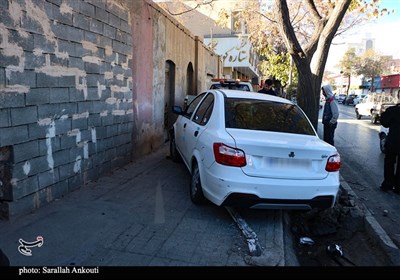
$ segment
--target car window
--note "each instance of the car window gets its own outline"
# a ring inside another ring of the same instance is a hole
[[[213,94],[208,94],[203,100],[202,102],[196,111],[192,120],[196,123],[200,125],[205,125],[208,121],[211,115],[213,107],[214,102],[214,98]]]
[[[218,84],[215,84],[211,85],[210,89],[223,89],[221,88],[227,89],[240,90],[247,91],[251,91],[248,85],[247,84],[243,84],[227,83],[220,84],[222,83]]]
[[[237,89],[245,91],[250,91],[250,88],[246,85],[238,85],[240,86],[236,86],[236,90]]]
[[[185,117],[190,119],[194,111],[199,103],[202,99],[204,97],[205,93],[202,93],[193,99],[186,109],[183,115]]]
[[[210,86],[210,89],[220,89],[224,87],[220,84],[214,84]]]
[[[237,98],[225,98],[225,122],[226,128],[231,128],[257,130],[278,132],[299,134],[312,135],[316,135],[311,124],[305,115],[297,105],[269,101]]]

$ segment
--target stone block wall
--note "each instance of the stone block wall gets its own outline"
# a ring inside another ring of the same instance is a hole
[[[132,45],[131,22],[129,10],[123,5],[123,1],[103,0],[68,1],[64,0],[0,0],[0,217],[7,218],[29,212],[130,161],[132,152],[133,109],[132,100]]]

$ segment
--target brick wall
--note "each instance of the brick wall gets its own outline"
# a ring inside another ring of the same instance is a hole
[[[131,158],[132,148],[131,144],[133,121],[132,88],[132,45],[131,22],[128,10],[121,2],[110,0],[63,1],[59,0],[0,0],[0,216],[7,218],[31,211],[75,189],[109,171],[128,162]]]

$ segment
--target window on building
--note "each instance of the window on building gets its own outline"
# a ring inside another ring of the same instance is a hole
[[[367,40],[366,43],[366,49],[368,50],[369,49],[373,49],[373,41],[371,40]]]

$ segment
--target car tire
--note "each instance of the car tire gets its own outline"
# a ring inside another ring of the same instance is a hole
[[[371,123],[373,124],[377,124],[378,123],[378,119],[379,119],[377,115],[376,114],[372,114],[371,119]]]
[[[382,153],[385,153],[385,149],[386,135],[382,134],[380,136],[380,149]]]
[[[181,160],[180,154],[179,153],[176,147],[176,145],[174,133],[171,132],[170,135],[170,156],[172,160],[172,161],[176,162],[180,162]]]
[[[200,175],[199,168],[197,162],[194,162],[193,164],[191,177],[190,188],[190,195],[191,201],[195,204],[202,204],[206,201],[205,200],[202,189]]]
[[[356,115],[356,117],[359,121],[361,119],[361,115],[359,114],[358,110],[355,111]]]

